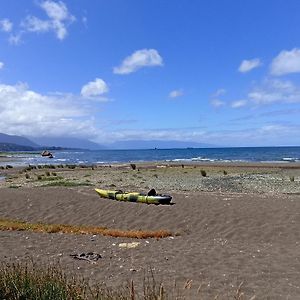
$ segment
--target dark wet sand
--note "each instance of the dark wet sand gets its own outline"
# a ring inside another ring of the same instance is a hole
[[[57,187],[23,187],[18,189],[1,188],[0,193],[1,204],[0,217],[17,219],[32,222],[96,225],[120,229],[139,229],[148,230],[165,229],[180,235],[169,238],[138,240],[87,235],[54,234],[4,231],[0,231],[0,258],[1,262],[22,261],[29,259],[47,264],[59,260],[64,269],[89,279],[93,282],[103,282],[113,286],[121,284],[132,278],[138,285],[151,268],[157,280],[162,280],[165,285],[172,285],[175,279],[180,288],[188,280],[193,280],[191,289],[185,291],[187,299],[200,299],[196,289],[201,285],[200,295],[205,299],[211,299],[218,294],[221,300],[233,294],[239,284],[243,282],[243,291],[249,300],[255,294],[257,299],[300,299],[300,195],[282,195],[234,193],[179,191],[172,193],[175,205],[169,206],[160,206],[121,202],[98,198],[92,187],[75,187],[71,188]],[[91,251],[101,254],[102,258],[95,264],[73,259],[70,254]],[[141,242],[135,249],[124,249],[119,247],[120,243],[133,241]]]

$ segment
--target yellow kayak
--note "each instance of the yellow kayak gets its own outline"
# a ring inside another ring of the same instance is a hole
[[[109,198],[109,199],[121,201],[136,202],[151,204],[170,204],[172,197],[169,195],[164,195],[156,194],[155,190],[151,190],[148,194],[144,194],[136,192],[126,192],[109,190],[99,189],[95,189],[96,192],[103,198]]]

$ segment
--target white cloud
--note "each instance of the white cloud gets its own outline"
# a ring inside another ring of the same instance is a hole
[[[71,95],[44,95],[30,90],[26,84],[20,84],[12,85],[0,84],[0,132],[4,132],[10,134],[15,134],[31,136],[59,136],[63,135],[68,136],[94,137],[97,132],[92,121],[90,119],[88,112],[82,107],[82,103],[77,103],[76,97],[73,98]]]
[[[27,16],[25,20],[22,22],[22,26],[26,28],[27,31],[34,32],[46,32],[50,30],[51,28],[51,22],[47,20],[42,20],[34,16]]]
[[[83,86],[81,90],[81,95],[85,98],[91,99],[108,100],[104,98],[101,98],[101,96],[109,91],[109,89],[107,85],[104,80],[100,79],[101,78],[96,78],[95,80],[88,83]]]
[[[273,80],[265,80],[261,86],[254,89],[248,95],[248,99],[258,105],[263,105],[275,103],[300,103],[300,89],[294,85],[291,81]]]
[[[4,67],[4,63],[0,61],[0,70]]]
[[[272,75],[279,76],[291,73],[299,73],[300,71],[300,49],[296,48],[293,49],[289,51],[285,50],[284,50],[280,52],[278,56],[274,58],[271,64],[271,69],[270,71]]]
[[[75,21],[75,17],[70,14],[65,3],[61,1],[57,2],[49,0],[41,2],[40,6],[45,12],[49,18],[44,20],[38,18],[34,16],[27,16],[20,25],[27,31],[32,32],[37,32],[39,33],[53,31],[58,39],[63,40],[68,33],[67,28],[71,23]]]
[[[0,30],[6,32],[11,32],[13,27],[13,23],[8,19],[7,18],[0,20]]]
[[[243,60],[240,65],[238,69],[239,72],[245,73],[250,71],[257,67],[261,66],[261,62],[260,59],[256,58],[255,59],[247,60]]]
[[[175,98],[183,96],[183,91],[181,90],[174,90],[169,93],[169,98]]]
[[[150,129],[125,130],[107,131],[101,131],[95,140],[102,144],[105,141],[113,142],[115,141],[138,140],[159,140],[163,141],[172,140],[176,141],[197,142],[219,145],[220,146],[260,146],[283,145],[296,145],[300,143],[300,137],[299,133],[300,127],[297,125],[285,125],[273,123],[254,128],[249,128],[234,130],[218,130],[210,131],[198,128],[166,129],[159,128],[150,130]],[[290,136],[294,137],[292,140]]]
[[[70,16],[67,8],[65,4],[61,1],[57,2],[49,0],[47,0],[43,2],[42,1],[41,6],[45,11],[50,19],[51,19],[59,21],[63,21],[69,18]]]
[[[247,100],[239,100],[232,102],[231,105],[232,108],[240,108],[246,106],[248,102]]]
[[[128,74],[134,72],[143,67],[159,66],[163,66],[163,61],[157,50],[153,49],[141,49],[143,50],[138,50],[136,51],[131,55],[125,58],[120,66],[113,69],[114,74]]]
[[[216,108],[221,108],[219,107],[225,106],[225,102],[221,100],[217,99],[212,99],[210,102],[212,106]]]
[[[16,34],[11,34],[9,38],[9,43],[13,45],[19,45],[21,42],[22,33],[20,32]]]

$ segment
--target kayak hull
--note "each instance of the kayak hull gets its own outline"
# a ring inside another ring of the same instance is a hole
[[[150,196],[146,195],[136,192],[125,192],[110,190],[96,189],[94,190],[98,193],[100,197],[104,198],[108,198],[114,200],[121,201],[134,202],[152,204],[170,204],[172,197],[168,195],[160,195]]]

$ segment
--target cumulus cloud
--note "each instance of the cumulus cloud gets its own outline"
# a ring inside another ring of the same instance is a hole
[[[11,32],[13,28],[13,24],[9,19],[5,18],[5,19],[0,20],[0,30],[6,32]]]
[[[101,96],[109,91],[109,89],[107,85],[104,80],[100,79],[101,78],[97,78],[93,81],[89,82],[82,87],[81,92],[82,97],[90,99],[107,100],[106,98],[102,97]]]
[[[57,2],[49,0],[47,0],[40,3],[40,7],[44,10],[48,17],[48,19],[41,19],[34,16],[30,16],[30,15],[25,18],[21,24],[25,31],[31,32],[35,32],[39,33],[53,31],[58,39],[63,40],[66,36],[68,32],[67,28],[71,23],[75,21],[75,17],[69,13],[68,9],[65,3],[61,1]]]
[[[14,85],[0,84],[0,132],[4,132],[10,134],[16,134],[28,136],[41,136],[45,135],[50,136],[72,136],[91,137],[95,135],[97,131],[86,110],[74,100],[72,96],[60,94],[54,95],[43,95],[32,90],[25,84],[18,84]]]
[[[183,96],[183,91],[181,90],[174,90],[169,93],[169,98],[177,98]]]
[[[271,64],[271,66],[270,71],[272,75],[279,76],[291,73],[299,73],[300,71],[300,49],[296,48],[293,49],[289,51],[285,50],[284,50],[280,52],[278,56],[274,58]]]
[[[163,66],[163,60],[161,56],[159,54],[157,50],[153,49],[141,49],[143,50],[138,50],[133,53],[133,54],[129,56],[124,59],[120,66],[116,67],[114,67],[113,72],[116,74],[128,74],[134,72],[143,67]]]
[[[4,63],[0,61],[0,70],[4,67]]]
[[[236,100],[238,101],[234,101],[231,103],[231,107],[234,108],[240,108],[246,106],[248,102],[247,100]]]
[[[253,58],[255,59],[247,60],[243,60],[240,65],[238,69],[239,72],[244,73],[248,72],[260,66],[261,66],[261,62],[259,58]]]

